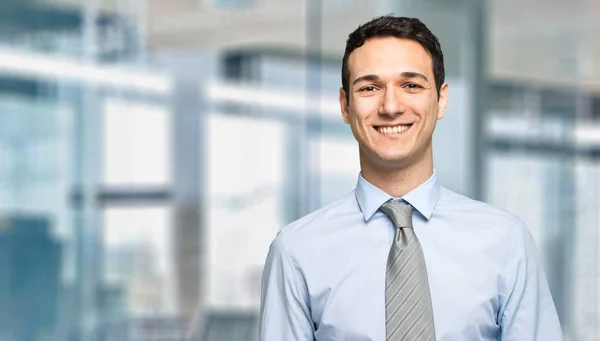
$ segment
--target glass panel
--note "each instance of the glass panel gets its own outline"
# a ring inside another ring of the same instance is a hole
[[[575,335],[577,340],[596,340],[600,332],[599,328],[600,324],[598,310],[600,303],[600,252],[598,248],[600,241],[600,232],[598,228],[600,224],[600,162],[593,161],[579,160],[576,167],[576,191],[578,200],[577,211],[577,225],[574,250],[574,262],[575,266],[573,279],[573,289],[575,294],[573,315]]]
[[[161,206],[154,207],[110,207],[104,210],[104,231],[103,235],[104,255],[104,283],[111,288],[120,291],[122,309],[130,316],[159,316],[171,314],[175,312],[174,302],[171,245],[171,212],[169,208]]]
[[[269,246],[276,233],[283,225],[282,213],[284,205],[282,195],[284,176],[285,126],[281,123],[249,118],[221,116],[212,116],[209,121],[208,158],[208,187],[209,198],[208,219],[208,264],[209,280],[208,299],[209,305],[220,306],[250,307],[257,308],[260,297],[260,276]]]
[[[165,106],[137,101],[126,100],[113,98],[106,101],[104,107],[104,158],[104,181],[106,185],[165,185],[170,182],[171,148],[171,134],[170,114]]]
[[[72,179],[70,170],[72,165],[69,157],[73,143],[71,130],[73,109],[67,105],[44,101],[32,101],[28,98],[1,96],[0,101],[0,339],[9,341],[47,339],[53,335],[63,335],[69,328],[67,321],[74,306],[71,298],[74,293],[75,246],[68,198]]]
[[[345,194],[354,189],[360,172],[360,167],[357,142],[350,137],[340,137],[324,135],[313,142],[314,148],[318,148],[318,168],[314,174],[319,177],[320,192],[320,205],[322,206],[338,199]],[[348,125],[347,129],[350,129]]]
[[[544,156],[523,152],[513,152],[499,155],[493,154],[490,158],[488,184],[488,201],[519,216],[525,223],[536,241],[541,259],[561,322],[568,326],[577,324],[577,317],[585,313],[577,307],[577,298],[581,293],[582,278],[592,279],[597,278],[597,270],[592,270],[595,275],[583,275],[582,265],[591,263],[597,264],[598,256],[592,257],[582,264],[576,261],[582,257],[582,252],[596,249],[598,238],[582,239],[583,236],[597,233],[589,229],[597,230],[598,220],[589,210],[582,209],[583,196],[598,202],[598,198],[595,186],[584,188],[598,181],[589,170],[582,169],[576,170],[571,158],[562,158],[559,154]],[[596,312],[596,308],[586,307],[585,314],[592,314],[590,308]],[[594,225],[585,225],[584,221],[590,222],[595,219]],[[576,177],[577,173],[587,176]],[[598,269],[597,265],[588,269]]]
[[[538,245],[542,242],[544,213],[544,175],[545,165],[543,159],[518,154],[516,155],[492,155],[490,158],[487,188],[487,198],[489,203],[504,209],[517,215],[524,221]],[[510,184],[511,190],[507,190],[506,184]]]

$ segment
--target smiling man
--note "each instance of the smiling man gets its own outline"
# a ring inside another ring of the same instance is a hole
[[[437,121],[444,117],[448,98],[448,86],[445,82],[443,56],[438,40],[419,19],[385,16],[366,23],[349,35],[342,64],[342,86],[339,97],[343,121],[349,125],[358,143],[361,169],[355,190],[327,206],[284,227],[271,244],[263,275],[259,337],[261,341],[315,340],[322,341],[361,340],[384,341],[456,340],[549,341],[563,340],[555,308],[531,235],[518,217],[487,204],[467,198],[440,186],[433,166],[432,137]]]

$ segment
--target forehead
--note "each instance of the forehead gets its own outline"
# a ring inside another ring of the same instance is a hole
[[[417,42],[413,40],[391,37],[373,38],[366,41],[363,45],[352,52],[348,60],[348,65],[350,76],[350,82],[357,78],[367,74],[373,74],[381,76],[396,74],[407,71],[422,73],[431,79],[433,76],[433,70],[432,59],[428,52]]]

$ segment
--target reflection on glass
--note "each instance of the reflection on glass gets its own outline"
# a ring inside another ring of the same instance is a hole
[[[173,281],[170,244],[171,222],[170,211],[167,207],[111,207],[104,210],[104,279],[106,284],[123,290],[125,310],[134,316],[158,316],[171,314],[175,312],[173,289]]]
[[[67,198],[71,181],[71,161],[69,157],[73,143],[71,130],[72,112],[68,106],[42,100],[32,101],[26,96],[0,95],[0,322],[0,339],[13,340],[35,340],[61,334],[61,327],[65,319],[63,314],[71,310],[74,304],[67,299],[72,293],[74,275],[74,242]]]
[[[350,136],[344,137],[328,137],[324,136],[313,142],[313,148],[318,148],[319,158],[318,165],[318,169],[314,170],[314,176],[320,177],[320,199],[321,205],[325,205],[341,197],[348,192],[354,189],[360,172],[357,143]],[[351,128],[347,127],[348,131]]]
[[[164,106],[150,104],[119,99],[108,99],[104,106],[104,151],[105,155],[104,168],[104,181],[106,185],[167,185],[170,180],[171,134],[170,115]]]
[[[282,226],[282,189],[284,178],[285,127],[281,123],[255,119],[214,115],[209,119],[209,152],[208,160],[209,206],[208,210],[209,284],[208,302],[210,306],[256,307],[259,302],[259,292],[260,275],[269,245],[277,232]]]

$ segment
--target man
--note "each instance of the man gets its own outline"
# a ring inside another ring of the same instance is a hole
[[[384,16],[368,22],[349,35],[342,64],[342,86],[339,97],[343,120],[350,126],[359,146],[361,172],[355,190],[339,200],[284,227],[272,243],[263,274],[261,310],[259,333],[261,341],[324,340],[454,340],[551,341],[562,340],[561,328],[531,234],[518,217],[486,204],[469,199],[440,186],[433,167],[432,136],[437,121],[444,117],[448,96],[448,85],[445,81],[443,55],[437,38],[418,19]]]

